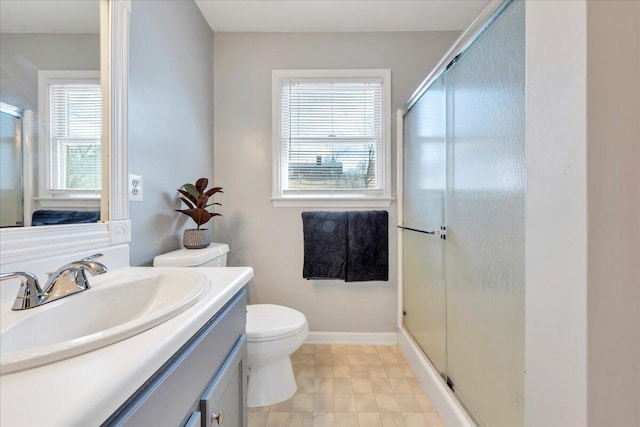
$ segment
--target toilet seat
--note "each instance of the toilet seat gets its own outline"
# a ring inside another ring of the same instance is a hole
[[[268,304],[247,305],[247,317],[246,332],[248,342],[257,342],[277,340],[295,335],[306,328],[306,319],[304,315],[296,310],[283,306]]]

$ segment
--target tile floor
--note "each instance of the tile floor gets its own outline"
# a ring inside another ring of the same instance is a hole
[[[297,393],[287,401],[267,407],[249,408],[248,417],[248,427],[433,427],[441,427],[442,423],[397,346],[333,345],[319,345],[305,344],[291,357],[298,387]]]

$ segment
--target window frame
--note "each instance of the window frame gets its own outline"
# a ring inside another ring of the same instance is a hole
[[[49,85],[60,83],[75,83],[94,82],[102,88],[100,70],[38,70],[38,151],[43,154],[38,160],[39,165],[38,172],[38,190],[36,199],[43,208],[67,208],[71,207],[84,208],[100,208],[101,190],[60,190],[52,189],[50,174],[52,150],[51,149],[50,96]],[[102,146],[104,134],[99,140],[100,147]]]
[[[391,193],[391,69],[327,69],[325,70],[272,70],[272,195],[271,200],[274,207],[389,207],[393,199]],[[281,85],[283,80],[300,79],[358,79],[369,80],[373,78],[382,79],[382,148],[379,154],[381,169],[380,176],[375,178],[380,180],[381,188],[377,190],[313,190],[307,191],[301,190],[284,192],[282,178],[281,112]]]

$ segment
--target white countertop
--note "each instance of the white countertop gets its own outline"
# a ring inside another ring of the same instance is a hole
[[[223,268],[189,268],[206,274],[211,279],[211,288],[201,299],[181,313],[161,324],[137,335],[111,345],[55,363],[0,376],[0,423],[1,427],[26,426],[98,426],[114,412],[249,281],[253,276],[253,270],[248,267],[227,267]],[[176,270],[169,267],[130,267],[118,270],[119,275],[127,271],[150,269],[155,271]],[[7,302],[2,307],[2,312],[11,308]]]

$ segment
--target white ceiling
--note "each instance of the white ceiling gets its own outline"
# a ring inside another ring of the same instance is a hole
[[[302,0],[194,0],[212,29],[221,32],[327,32],[350,31],[428,31],[465,30],[490,0]]]
[[[95,0],[0,0],[0,32],[5,33],[99,33],[100,20],[99,15],[99,2]]]

